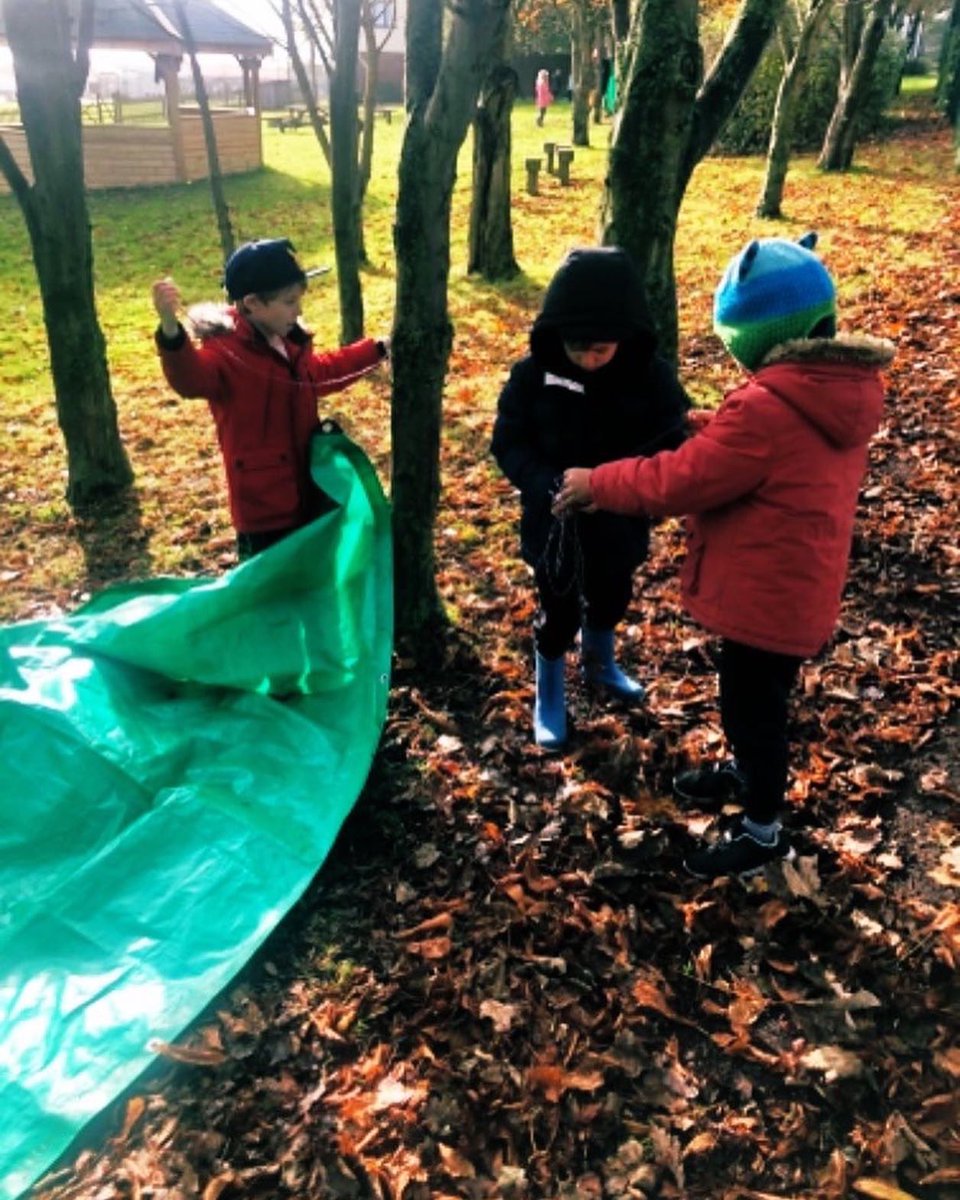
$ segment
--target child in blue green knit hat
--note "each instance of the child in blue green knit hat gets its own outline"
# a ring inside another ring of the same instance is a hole
[[[835,627],[847,571],[857,499],[867,463],[867,446],[882,417],[884,392],[880,371],[893,357],[893,345],[877,338],[836,334],[836,286],[814,250],[816,235],[810,233],[795,243],[780,238],[751,241],[728,265],[715,294],[714,323],[719,337],[748,373],[698,434],[673,451],[566,471],[554,511],[578,509],[657,517],[688,514],[688,551],[682,574],[683,605],[692,617],[719,638],[720,711],[728,756],[676,776],[674,794],[696,808],[719,808],[734,799],[743,810],[716,841],[687,855],[685,867],[698,878],[752,874],[794,852],[780,821],[788,782],[788,701],[803,661],[823,651]]]
[[[733,357],[750,371],[755,371],[770,350],[797,338],[828,338],[836,334],[836,292],[832,278],[813,251],[817,240],[816,233],[808,233],[796,242],[779,239],[754,240],[731,260],[714,295],[714,328]]]

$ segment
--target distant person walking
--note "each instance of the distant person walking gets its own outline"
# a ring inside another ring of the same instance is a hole
[[[535,84],[535,102],[538,112],[537,125],[542,127],[549,106],[553,103],[554,97],[550,85],[550,78],[549,71],[545,68],[538,71]]]

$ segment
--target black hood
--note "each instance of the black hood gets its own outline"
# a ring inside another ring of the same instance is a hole
[[[547,288],[541,310],[534,323],[530,338],[531,353],[547,365],[563,355],[562,344],[564,340],[631,343],[645,356],[651,355],[656,347],[656,337],[640,274],[626,252],[616,247],[576,249],[570,252],[558,269]]]

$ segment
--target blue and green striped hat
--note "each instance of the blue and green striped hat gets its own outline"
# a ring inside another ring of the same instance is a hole
[[[813,251],[817,238],[816,233],[807,233],[797,242],[777,238],[753,240],[730,261],[715,293],[714,304],[714,328],[731,355],[750,371],[756,369],[773,347],[787,340],[810,337],[816,328],[817,336],[833,336],[836,330],[836,290],[831,276]]]

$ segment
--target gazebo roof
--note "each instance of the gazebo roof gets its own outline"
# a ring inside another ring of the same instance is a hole
[[[98,0],[95,9],[93,46],[103,49],[140,50],[151,53],[182,54],[185,48],[173,0]],[[262,57],[272,52],[272,41],[225,12],[209,0],[183,0],[187,19],[198,52]],[[6,43],[2,8],[0,4],[0,44]],[[79,10],[79,0],[68,0],[70,10],[75,18]]]

